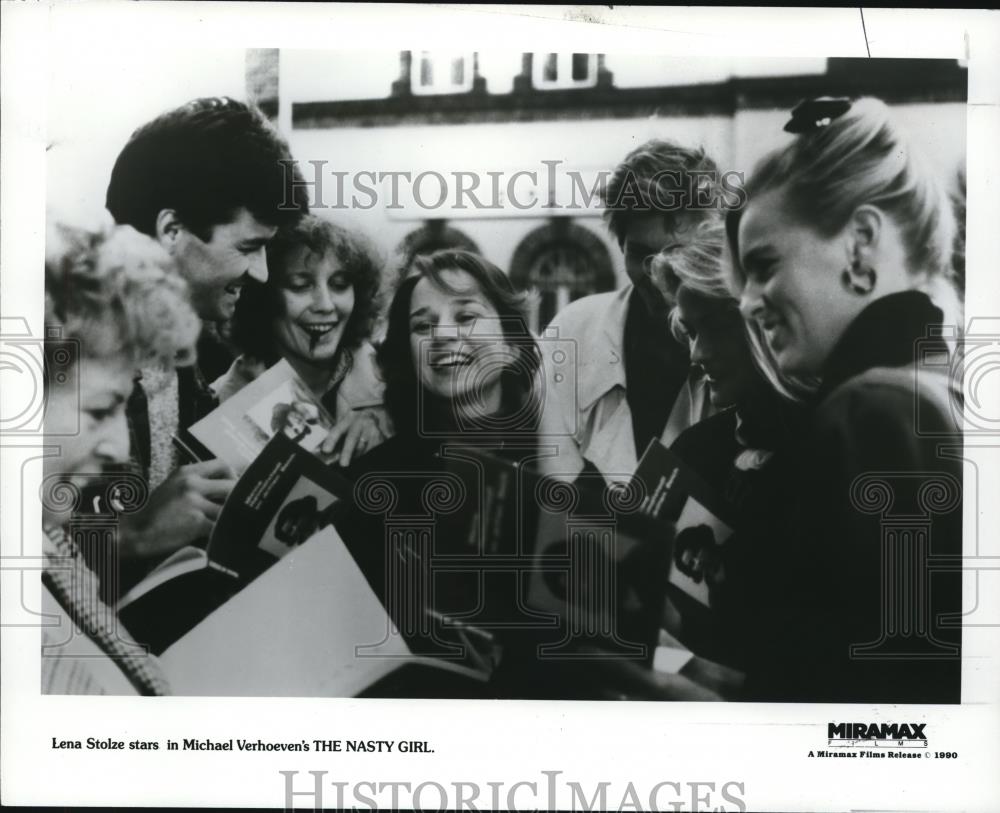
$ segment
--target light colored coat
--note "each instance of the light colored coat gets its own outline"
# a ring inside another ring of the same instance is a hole
[[[545,330],[539,341],[543,355],[543,379],[542,447],[549,447],[550,455],[542,461],[542,468],[547,474],[569,481],[573,480],[584,466],[585,460],[591,462],[609,482],[628,482],[638,465],[631,413],[626,397],[626,381],[624,357],[624,330],[631,285],[621,290],[593,295],[579,299],[560,312]],[[685,429],[711,413],[706,383],[700,373],[692,369],[674,404],[661,439],[667,446]]]

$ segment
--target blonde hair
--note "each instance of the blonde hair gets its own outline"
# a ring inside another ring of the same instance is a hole
[[[692,234],[692,239],[675,247],[661,251],[652,261],[652,268],[655,274],[662,278],[675,295],[682,286],[707,299],[717,300],[721,306],[739,313],[739,299],[734,293],[730,282],[729,257],[725,249],[725,229],[720,219],[712,218],[699,224]],[[815,389],[815,384],[784,375],[761,337],[758,325],[743,320],[745,330],[755,365],[776,392],[789,400],[800,401]],[[680,320],[678,309],[675,304],[670,314],[671,329],[678,342],[686,343],[687,337]]]
[[[651,268],[655,276],[662,281],[674,298],[681,286],[694,291],[706,298],[735,302],[726,280],[721,273],[721,261],[725,234],[721,221],[716,218],[701,221],[694,229],[690,239],[661,251],[652,259]],[[670,314],[671,329],[678,341],[685,341],[686,337],[675,305]]]
[[[866,96],[853,102],[850,109],[824,126],[818,126],[799,135],[790,144],[767,155],[758,164],[745,187],[749,199],[775,189],[783,190],[788,215],[828,237],[842,230],[857,207],[869,203],[890,215],[902,233],[908,270],[912,276],[924,276],[923,285],[932,295],[953,286],[952,254],[956,228],[954,214],[943,185],[892,118],[888,107],[878,99]],[[744,281],[738,261],[738,228],[740,212],[732,209],[727,218],[728,243],[733,257],[734,282],[741,289]],[[952,283],[941,289],[941,282]]]
[[[90,232],[53,222],[47,229],[45,271],[47,328],[59,328],[52,340],[74,341],[81,356],[98,359],[117,358],[137,366],[152,362],[168,365],[186,365],[194,362],[201,323],[189,304],[186,284],[176,271],[172,259],[158,243],[128,226],[120,226],[105,232]]]

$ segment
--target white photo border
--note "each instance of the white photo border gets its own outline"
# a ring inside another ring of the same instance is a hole
[[[715,809],[695,800],[708,794],[727,810],[742,809],[719,794],[725,785],[747,810],[994,810],[1000,808],[1000,697],[1000,575],[995,568],[978,573],[983,625],[964,629],[963,704],[950,707],[850,707],[802,705],[278,699],[91,698],[39,696],[38,629],[7,625],[38,602],[28,564],[40,556],[40,509],[27,460],[45,453],[41,438],[2,438],[3,509],[0,515],[3,560],[2,699],[0,740],[3,802],[10,804],[133,806],[283,806],[287,780],[301,793],[313,787],[310,771],[321,771],[326,805],[336,805],[336,782],[437,782],[448,788],[461,781],[481,785],[480,810],[490,806],[490,782],[503,783],[499,803],[547,807],[546,781],[558,771],[557,807],[568,808],[574,801],[567,782],[578,782],[590,798],[601,781],[610,783],[607,799],[616,810],[630,781],[645,806],[651,788],[667,781],[683,785],[680,797],[663,788],[660,804],[681,799],[687,809]],[[966,322],[979,317],[1000,328],[1000,242],[994,237],[1000,218],[1000,67],[1000,14],[957,10],[869,10],[841,9],[470,6],[388,6],[259,3],[120,4],[85,0],[78,3],[3,4],[2,246],[0,257],[3,316],[25,319],[33,335],[42,335],[42,275],[25,269],[42,269],[45,210],[48,87],[52,76],[90,53],[181,48],[192,51],[255,47],[388,50],[420,46],[533,50],[558,46],[583,52],[667,52],[676,55],[915,57],[969,60]],[[884,766],[806,759],[809,749],[825,745],[827,721],[925,721],[937,747],[960,754],[952,761]],[[295,743],[314,740],[427,741],[434,753],[241,752],[58,750],[52,740],[245,740]],[[977,482],[978,500],[966,500],[967,555],[1000,557],[1000,485],[1000,453],[985,438],[965,443],[978,464],[967,468],[966,483]],[[994,380],[985,391],[990,404],[1000,404]],[[508,797],[516,782],[536,782],[537,796],[524,786]],[[428,788],[424,804],[438,808],[440,799]],[[310,796],[300,795],[295,804],[312,808]],[[6,410],[14,394],[0,393]]]

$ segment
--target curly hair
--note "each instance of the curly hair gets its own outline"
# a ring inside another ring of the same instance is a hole
[[[421,279],[428,279],[437,287],[449,293],[457,293],[442,276],[444,271],[461,270],[470,275],[496,310],[505,339],[515,350],[518,359],[502,376],[503,407],[506,413],[521,418],[529,429],[537,425],[538,402],[537,377],[541,362],[541,352],[527,324],[524,308],[526,297],[513,287],[507,275],[497,267],[477,254],[462,250],[440,250],[432,254],[415,257],[412,267],[412,275],[402,280],[397,288],[388,312],[386,337],[377,348],[377,357],[385,382],[384,402],[398,434],[416,434],[418,430],[418,398],[428,405],[427,415],[432,411],[433,399],[420,385],[411,350],[409,310],[413,291]],[[446,408],[442,403],[435,406]]]
[[[309,210],[301,174],[283,138],[257,108],[227,97],[198,99],[161,115],[135,131],[115,161],[107,191],[105,204],[117,223],[129,225],[150,236],[155,236],[157,215],[164,209],[173,209],[182,223],[202,240],[210,240],[213,227],[231,221],[239,209],[245,208],[262,223],[278,227],[292,223]]]
[[[201,323],[188,302],[186,282],[177,274],[170,256],[156,241],[125,225],[106,232],[94,233],[54,223],[48,226],[45,266],[46,322],[47,327],[46,356],[66,348],[67,341],[77,348],[80,356],[96,359],[116,359],[135,366],[157,361],[168,366],[193,364]]]
[[[704,150],[685,148],[669,140],[653,139],[632,150],[615,169],[604,191],[604,220],[622,249],[629,226],[635,218],[659,212],[666,218],[677,212],[699,211],[707,215],[718,211],[714,201],[719,182],[717,166]]]
[[[329,255],[335,258],[350,281],[354,292],[354,306],[345,326],[338,351],[338,358],[345,354],[349,361],[353,352],[370,337],[381,308],[382,262],[377,252],[365,237],[314,215],[307,215],[294,225],[279,230],[267,247],[268,279],[266,283],[250,282],[245,286],[237,303],[232,324],[231,340],[241,351],[269,365],[275,363],[282,356],[271,331],[260,329],[284,314],[280,288],[293,271],[292,262],[314,263]]]

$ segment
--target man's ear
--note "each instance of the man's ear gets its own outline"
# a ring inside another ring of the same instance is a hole
[[[178,239],[185,230],[183,225],[177,216],[176,211],[172,209],[163,209],[158,214],[155,221],[156,238],[167,251],[173,253]]]

